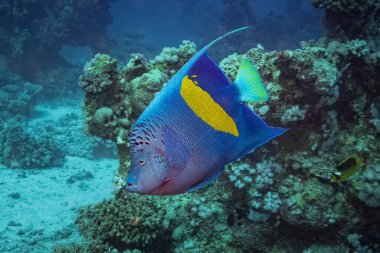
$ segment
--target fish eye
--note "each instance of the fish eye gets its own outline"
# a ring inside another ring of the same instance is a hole
[[[144,160],[140,160],[139,163],[140,165],[144,165],[145,161]]]

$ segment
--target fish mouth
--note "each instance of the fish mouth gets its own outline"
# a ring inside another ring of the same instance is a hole
[[[140,188],[138,183],[134,184],[126,182],[126,187],[125,187],[127,191],[137,193],[144,195],[154,195],[154,193],[153,192],[158,188],[154,189],[147,191],[140,190],[142,189]]]
[[[161,192],[164,186],[165,187],[171,180],[172,182],[173,178],[166,180],[162,182],[157,186],[153,188],[149,187],[144,187],[144,184],[141,184],[140,185],[139,180],[132,180],[129,178],[128,178],[125,183],[125,189],[130,192],[138,193],[144,195],[165,195],[161,193]]]
[[[126,185],[126,187],[125,187],[127,191],[132,192],[137,192],[137,187],[134,185]]]
[[[138,192],[139,187],[139,183],[137,182],[133,182],[133,179],[132,181],[129,177],[125,182],[126,185],[125,186],[126,190],[130,192]]]

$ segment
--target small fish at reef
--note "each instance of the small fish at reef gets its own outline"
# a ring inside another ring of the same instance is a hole
[[[356,174],[360,169],[361,165],[363,161],[362,157],[356,154],[352,154],[337,165],[336,170],[332,176],[331,177],[331,182],[342,182],[346,181]]]
[[[231,34],[248,27],[244,27],[228,33],[212,42],[201,50],[181,68],[163,88],[141,115],[133,126],[130,140],[131,156],[131,172],[126,181],[126,190],[133,192],[154,195],[170,195],[193,191],[207,185],[217,179],[224,171],[224,166],[244,156],[273,138],[284,133],[287,129],[270,127],[243,102],[257,101],[264,102],[268,100],[268,95],[258,72],[248,59],[243,59],[238,72],[235,82],[231,84],[220,69],[207,55],[207,51],[214,43]]]

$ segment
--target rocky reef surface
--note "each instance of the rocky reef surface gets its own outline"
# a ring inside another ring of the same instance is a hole
[[[86,93],[83,109],[87,133],[116,142],[120,161],[118,173],[113,180],[117,190],[113,199],[82,208],[76,221],[78,229],[85,239],[85,243],[59,246],[54,252],[376,252],[380,250],[380,221],[378,215],[380,204],[380,146],[379,137],[380,93],[379,84],[380,54],[378,43],[379,5],[378,1],[313,0],[314,5],[327,9],[326,19],[327,37],[314,41],[302,42],[299,49],[282,51],[267,51],[259,44],[243,55],[233,54],[221,61],[219,65],[232,82],[242,58],[246,57],[259,69],[270,96],[270,102],[266,104],[249,104],[270,125],[290,127],[287,133],[226,168],[226,173],[216,183],[194,192],[183,195],[162,197],[146,196],[125,192],[123,182],[128,173],[130,157],[128,140],[131,126],[144,109],[165,84],[197,51],[194,43],[185,40],[178,48],[164,48],[161,53],[153,59],[146,59],[142,54],[133,54],[126,66],[119,66],[116,59],[104,54],[97,54],[84,68],[79,84]],[[354,154],[358,154],[363,159],[358,172],[347,181],[337,183],[330,180],[336,171],[337,164]],[[350,27],[347,22],[351,16],[359,21]]]

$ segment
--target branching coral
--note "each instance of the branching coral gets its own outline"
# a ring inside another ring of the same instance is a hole
[[[230,245],[232,238],[231,230],[229,228],[227,224],[227,215],[225,207],[217,199],[213,194],[209,192],[210,196],[201,196],[200,198],[190,199],[188,203],[179,215],[177,220],[173,225],[174,229],[172,235],[172,239],[174,239],[175,243],[173,252],[182,252],[187,251],[198,252],[221,251],[236,252],[236,249],[231,248]]]
[[[160,204],[152,197],[143,197],[133,194],[125,194],[123,197],[115,201],[105,201],[99,204],[95,207],[88,207],[81,210],[77,221],[78,227],[82,234],[92,240],[99,240],[110,244],[117,249],[119,245],[145,247],[151,245],[154,240],[164,240],[165,232],[161,225],[165,215],[166,210],[160,207]],[[139,206],[142,201],[144,204],[144,209]],[[92,224],[98,224],[95,226]]]
[[[353,189],[356,196],[369,207],[380,207],[380,164],[369,164],[365,170],[362,175],[360,175],[357,179],[352,182]]]
[[[283,181],[279,188],[280,192],[284,197],[284,204],[281,209],[281,214],[284,220],[290,224],[307,229],[323,229],[333,224],[349,219],[353,211],[352,207],[348,206],[346,203],[346,198],[343,193],[335,192],[332,186],[325,184],[314,178],[310,178],[303,183],[300,178],[290,176]]]
[[[251,221],[264,221],[270,218],[271,214],[277,213],[282,202],[281,198],[277,191],[270,191],[276,189],[275,185],[275,177],[279,175],[283,170],[282,166],[275,161],[274,157],[270,157],[262,162],[256,164],[256,166],[252,166],[246,163],[235,163],[227,169],[228,178],[240,192],[242,190],[242,196],[241,200],[244,200],[245,204],[249,210],[246,217]]]
[[[275,173],[280,173],[282,169],[281,164],[275,163],[273,157],[266,160],[251,167],[249,164],[245,163],[238,164],[238,163],[233,164],[227,171],[229,180],[239,189],[252,187],[256,189],[268,188],[268,186],[272,185],[274,182],[273,178]]]
[[[217,191],[211,191],[199,198],[179,196],[159,197],[138,195],[133,193],[124,193],[114,200],[101,202],[95,206],[86,207],[81,210],[77,220],[78,228],[87,240],[86,250],[104,251],[109,252],[113,250],[123,251],[136,248],[145,251],[167,251],[174,252],[193,251],[202,252],[227,249],[231,252],[238,251],[230,247],[232,236],[227,223],[227,213],[222,203],[223,198],[216,196]],[[200,237],[194,238],[195,233]]]

